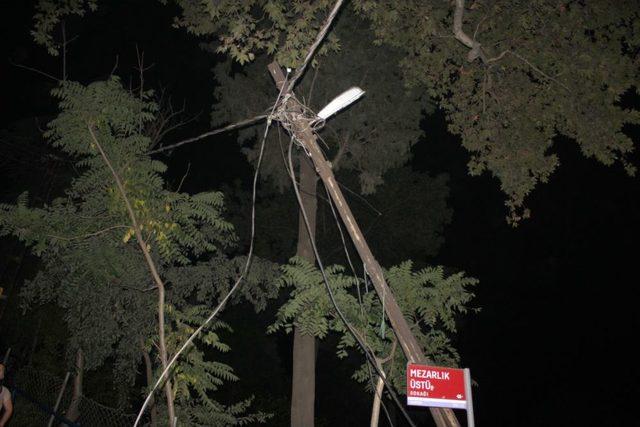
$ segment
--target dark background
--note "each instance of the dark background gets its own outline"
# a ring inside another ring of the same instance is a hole
[[[476,421],[480,426],[631,425],[639,388],[638,352],[634,350],[639,324],[636,291],[638,284],[639,193],[638,178],[628,178],[618,166],[606,167],[582,156],[574,142],[560,139],[553,145],[563,164],[546,185],[540,185],[528,200],[533,216],[514,229],[505,222],[504,196],[499,192],[499,183],[488,175],[469,177],[465,166],[469,155],[448,132],[444,116],[439,111],[423,120],[424,138],[414,149],[413,169],[449,175],[454,219],[445,232],[445,245],[431,262],[456,267],[481,280],[474,304],[483,309],[460,320],[457,341],[464,365],[469,367],[478,385],[474,390]],[[67,30],[81,36],[71,44],[68,59],[70,78],[86,83],[108,77],[118,57],[118,75],[135,79],[135,45],[145,52],[145,62],[155,64],[147,75],[149,88],[163,84],[179,103],[184,97],[190,114],[202,111],[201,118],[173,136],[175,140],[207,130],[214,82],[209,71],[217,59],[199,49],[197,39],[170,27],[173,11],[156,2],[116,1],[84,21],[73,20]],[[57,110],[48,94],[55,81],[11,64],[18,63],[60,76],[60,60],[49,56],[30,39],[32,4],[15,0],[0,4],[2,56],[0,60],[0,121],[2,130],[17,135],[37,135],[36,122],[43,126]],[[291,363],[291,336],[265,337],[263,331],[269,321],[238,306],[225,314],[237,333],[230,337],[234,367],[244,381],[230,388],[229,393],[254,392],[257,398],[277,400],[283,411],[287,411]],[[45,201],[59,193],[67,179],[63,161],[41,145],[16,138],[10,144],[3,138],[0,150],[0,202],[13,202],[16,195],[27,189]],[[231,135],[178,150],[169,159],[169,181],[176,187],[190,162],[190,172],[182,190],[193,192],[218,188],[239,178],[248,184],[251,170]],[[318,425],[362,425],[368,422],[370,399],[350,377],[351,368],[336,359],[330,341],[319,348],[317,400]],[[27,256],[19,272],[11,263],[20,259],[21,246],[6,240],[1,243],[0,269],[4,282],[13,273],[18,282],[35,271],[38,261]],[[639,97],[631,95],[624,100],[625,106],[639,108]],[[412,410],[412,415],[428,426],[425,410]],[[288,413],[280,413],[272,423],[287,423]],[[16,319],[2,319],[0,334],[7,325]],[[637,142],[639,129],[627,129]],[[637,153],[631,160],[638,167]]]

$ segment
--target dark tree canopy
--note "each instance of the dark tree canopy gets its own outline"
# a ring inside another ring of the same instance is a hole
[[[469,63],[468,48],[452,36],[453,6],[445,2],[406,2],[399,8],[388,2],[356,2],[360,13],[371,18],[378,40],[388,43],[406,53],[402,67],[409,82],[416,88],[425,87],[447,113],[451,131],[462,136],[462,144],[472,155],[468,170],[475,175],[487,170],[499,179],[515,220],[526,197],[539,182],[546,182],[560,162],[553,150],[554,137],[562,135],[576,140],[584,154],[608,165],[618,162],[632,175],[636,168],[626,162],[625,156],[633,150],[632,140],[622,131],[625,124],[640,123],[639,112],[624,109],[620,104],[620,96],[633,89],[639,78],[638,50],[640,46],[640,10],[637,3],[612,2],[472,1],[463,12],[462,29],[473,36],[473,42],[481,44],[485,56]],[[456,1],[459,8],[465,1]]]
[[[471,154],[468,171],[473,175],[487,171],[497,177],[506,196],[511,220],[516,221],[529,214],[523,202],[538,183],[547,181],[560,162],[553,149],[555,136],[566,136],[577,142],[585,156],[594,158],[606,165],[620,163],[630,175],[636,171],[625,159],[633,149],[633,142],[623,131],[624,124],[640,124],[639,112],[626,109],[619,103],[622,95],[633,89],[639,78],[640,10],[637,3],[564,1],[513,1],[435,2],[413,1],[397,2],[356,0],[351,3],[352,8],[369,23],[376,37],[370,42],[386,44],[402,55],[400,63],[407,84],[416,92],[427,92],[446,112],[450,131],[461,136],[463,145]],[[213,46],[242,63],[253,60],[261,50],[273,54],[284,65],[297,67],[310,40],[332,2],[241,1],[231,4],[180,0],[183,13],[176,23],[199,35],[215,34],[218,40]],[[336,49],[341,39],[329,38],[320,54]],[[344,13],[338,19],[349,19],[349,13]]]
[[[475,175],[488,172],[497,177],[506,196],[510,220],[515,222],[528,215],[524,200],[536,186],[547,181],[561,161],[552,149],[557,136],[569,137],[577,143],[584,155],[607,165],[618,163],[632,176],[636,168],[625,159],[633,149],[633,142],[624,131],[625,124],[640,124],[640,114],[621,105],[621,96],[634,89],[639,77],[640,5],[634,2],[549,1],[545,0],[523,1],[500,0],[443,2],[410,0],[399,3],[390,1],[355,0],[349,3],[353,11],[368,22],[373,33],[372,43],[388,45],[398,54],[406,83],[414,93],[429,94],[446,113],[450,131],[462,137],[462,144],[470,153],[469,172]],[[334,2],[327,0],[312,2],[277,0],[208,1],[188,0],[164,1],[179,6],[180,13],[174,24],[198,36],[213,36],[209,50],[226,53],[241,64],[253,61],[263,52],[275,57],[284,66],[297,67]],[[36,20],[35,40],[55,53],[58,49],[50,34],[56,23],[67,14],[81,15],[97,6],[97,1],[67,0],[63,2],[42,1]],[[320,50],[318,62],[342,45],[339,35],[331,32]],[[356,26],[353,14],[343,11],[339,18],[347,28]]]

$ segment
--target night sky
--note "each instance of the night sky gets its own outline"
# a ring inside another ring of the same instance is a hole
[[[479,426],[632,425],[640,371],[635,346],[640,325],[637,294],[640,197],[639,178],[629,178],[618,164],[609,168],[583,156],[573,141],[558,139],[553,148],[562,163],[547,184],[540,185],[527,201],[533,216],[514,229],[505,222],[504,198],[497,180],[487,175],[472,177],[467,174],[468,154],[448,131],[442,112],[423,118],[424,138],[414,147],[413,169],[448,174],[453,221],[446,229],[444,246],[431,262],[461,269],[481,281],[473,304],[482,310],[460,319],[456,346],[478,385],[474,390],[476,421]],[[74,20],[73,34],[79,34],[69,53],[70,78],[86,83],[108,77],[118,57],[118,70],[124,81],[135,76],[135,43],[153,66],[148,75],[148,86],[165,85],[179,103],[186,98],[188,114],[202,113],[194,123],[170,137],[174,140],[198,134],[209,128],[208,118],[215,84],[209,71],[217,58],[200,50],[197,40],[180,30],[169,29],[174,11],[156,2],[125,1],[91,19],[91,25]],[[34,44],[30,36],[32,4],[15,0],[1,2],[3,55],[0,59],[0,129],[33,134],[55,114],[55,106],[48,94],[56,82],[10,63],[22,64],[60,76],[60,63]],[[258,338],[270,320],[248,313],[241,306],[230,309],[225,317],[238,333],[231,338],[235,368],[241,378],[251,377],[257,365],[264,370],[246,383],[235,384],[230,392],[241,389],[256,394],[289,393],[291,361],[289,336]],[[190,163],[190,172],[182,190],[193,192],[214,189],[238,179],[248,187],[251,171],[231,134],[178,150],[169,159],[169,182],[175,187]],[[32,143],[18,148],[3,141],[0,150],[0,202],[14,202],[16,195],[27,189],[42,200],[60,193],[66,179],[63,161],[51,170],[50,151]],[[365,425],[368,421],[370,399],[349,377],[351,371],[336,360],[331,342],[321,345],[318,356],[317,415],[328,425]],[[3,241],[0,274],[9,274],[18,246]],[[265,342],[264,354],[251,354],[254,347],[246,342],[253,337]],[[624,101],[629,107],[640,108],[638,96],[629,95]],[[430,425],[422,410],[411,411],[423,425]],[[34,267],[22,269],[21,277],[33,274],[36,262],[29,258]],[[288,422],[288,414],[279,414],[273,424]],[[640,131],[631,128],[627,130],[637,143]],[[0,333],[5,325],[15,320],[2,318]],[[638,154],[632,155],[631,163],[640,165]],[[342,398],[342,392],[349,393],[353,399]],[[264,367],[270,361],[280,365]]]

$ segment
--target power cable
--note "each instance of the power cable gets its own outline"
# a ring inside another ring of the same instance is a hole
[[[247,126],[254,124],[265,119],[265,118],[270,122],[269,115],[259,115],[254,117],[233,123],[229,125],[209,131],[195,137],[189,138],[185,140],[149,151],[145,153],[147,155],[167,151],[189,143],[196,142],[205,138],[211,136]]]

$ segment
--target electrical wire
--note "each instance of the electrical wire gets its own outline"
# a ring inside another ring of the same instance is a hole
[[[268,119],[269,115],[259,115],[254,117],[240,121],[234,123],[226,126],[209,131],[195,137],[189,138],[180,142],[157,148],[158,149],[151,150],[145,153],[147,155],[162,152],[173,149],[186,144],[199,141],[207,137],[255,124],[256,123],[265,119]]]
[[[407,421],[412,427],[416,427],[415,423],[411,418],[390,385],[385,376],[377,365],[375,358],[367,347],[362,341],[337,304],[335,297],[331,288],[319,254],[307,215],[303,205],[302,200],[293,171],[292,151],[294,138],[292,137],[289,145],[288,154],[288,160],[290,175],[295,193],[310,240],[315,257],[331,302],[340,318],[365,354],[366,358],[373,367],[386,386],[388,392],[396,403],[398,407]]]
[[[260,146],[260,150],[255,172],[253,178],[252,204],[251,217],[251,231],[250,244],[245,264],[241,274],[227,294],[204,322],[198,327],[173,356],[148,394],[135,420],[134,427],[137,427],[147,406],[149,403],[154,392],[166,377],[170,369],[180,355],[221,310],[225,305],[231,296],[237,289],[249,270],[251,263],[254,248],[255,234],[255,211],[258,179],[260,168],[262,161],[268,133],[272,120],[273,114],[282,96],[283,90],[281,89],[275,102],[272,108],[271,114],[267,117],[267,121]]]

